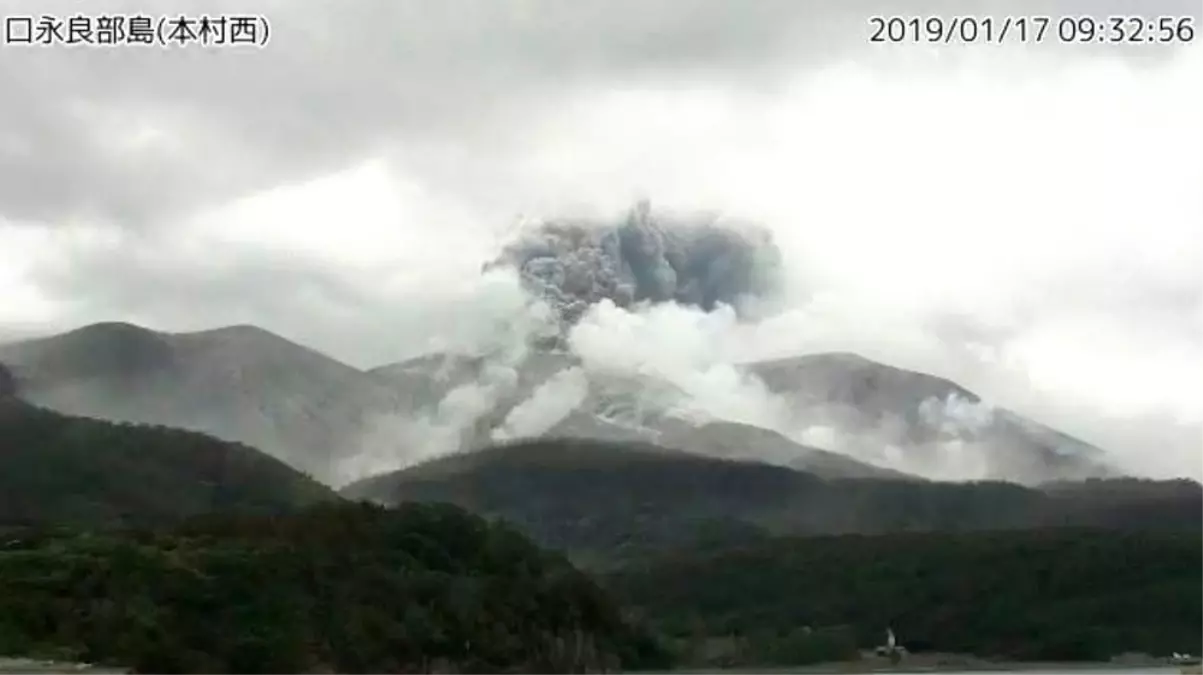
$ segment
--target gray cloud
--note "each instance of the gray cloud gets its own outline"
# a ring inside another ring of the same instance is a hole
[[[125,226],[143,226],[206,202],[310,175],[357,156],[386,140],[449,135],[487,145],[493,129],[511,124],[550,94],[602,76],[629,76],[661,70],[732,68],[736,73],[760,66],[796,26],[783,2],[771,3],[735,22],[725,2],[696,2],[687,8],[676,3],[585,3],[571,6],[545,2],[485,3],[461,0],[444,3],[367,2],[337,7],[321,3],[92,3],[88,11],[175,13],[263,12],[271,20],[274,38],[266,50],[211,50],[8,48],[0,62],[0,86],[9,102],[0,111],[6,142],[0,144],[0,212],[10,217],[49,221],[72,217],[100,217]],[[139,123],[165,127],[178,151],[135,153],[113,141]],[[78,7],[69,3],[8,3],[4,10],[69,16]]]
[[[6,48],[0,63],[0,88],[6,98],[0,120],[0,215],[54,223],[73,217],[102,218],[123,226],[147,226],[222,198],[313,175],[393,141],[445,138],[486,153],[523,140],[521,120],[574,88],[612,81],[701,79],[771,87],[781,75],[867,50],[865,17],[895,7],[881,1],[838,3],[785,0],[762,0],[744,5],[722,0],[629,0],[562,3],[551,0],[479,1],[367,0],[350,5],[310,2],[177,0],[153,3],[114,0],[88,3],[89,13],[261,13],[270,18],[274,37],[266,50],[211,50]],[[1197,3],[1177,0],[1138,4],[1116,0],[1107,3],[995,2],[936,2],[907,11],[935,13],[1054,13],[1077,9],[1198,14]],[[159,127],[172,138],[173,150],[134,151],[117,140],[140,124]],[[79,9],[77,2],[6,2],[4,12],[67,16]],[[1157,53],[1158,49],[1126,50],[1128,56]]]
[[[287,253],[216,251],[208,262],[193,260],[160,238],[125,238],[115,247],[83,248],[38,269],[33,282],[51,296],[68,300],[70,307],[65,313],[77,324],[115,320],[180,330],[200,330],[222,325],[247,324],[267,326],[285,336],[337,355],[350,333],[357,336],[354,353],[341,352],[342,357],[362,365],[387,362],[422,346],[405,338],[408,326],[431,318],[420,305],[411,313],[397,306],[396,298],[388,297],[331,265],[305,265]]]

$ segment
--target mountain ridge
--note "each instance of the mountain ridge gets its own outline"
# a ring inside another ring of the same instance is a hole
[[[61,412],[116,421],[162,425],[202,432],[257,447],[329,483],[340,454],[354,447],[366,414],[397,411],[400,399],[386,387],[373,385],[363,372],[317,351],[255,327],[237,326],[183,333],[164,333],[126,324],[97,324],[56,336],[0,346],[0,359],[11,365],[25,400]],[[144,345],[152,345],[153,358],[137,357]],[[107,348],[94,350],[95,342]]]
[[[241,324],[191,332],[160,332],[123,322],[106,322],[55,335],[0,345],[0,360],[11,364],[23,399],[60,412],[126,422],[157,424],[198,431],[257,447],[330,484],[345,483],[372,471],[408,465],[434,454],[483,447],[512,436],[513,415],[551,385],[584,387],[579,403],[542,429],[518,429],[519,434],[648,441],[715,455],[738,455],[785,465],[807,466],[826,475],[939,476],[950,458],[971,463],[959,470],[961,478],[995,478],[1025,483],[1112,475],[1097,448],[1010,412],[985,406],[977,395],[947,379],[882,364],[845,351],[739,364],[738,371],[758,380],[786,405],[799,434],[722,419],[690,420],[675,415],[672,402],[685,394],[669,381],[626,373],[593,372],[571,353],[534,349],[515,361],[454,354],[431,354],[363,370],[254,325]],[[452,394],[478,398],[467,413],[451,405]],[[435,427],[438,443],[421,433]],[[571,397],[554,395],[557,404]]]
[[[981,466],[968,468],[969,478],[1013,480],[1027,484],[1059,479],[1079,479],[1118,475],[1099,448],[1003,408],[988,405],[977,394],[946,378],[880,363],[849,352],[832,352],[737,364],[736,372],[763,382],[772,395],[778,396],[790,406],[793,424],[804,432],[786,437],[779,428],[754,427],[781,436],[775,456],[762,459],[788,465],[818,451],[841,456],[861,464],[864,472],[900,473],[955,480],[963,477],[939,475],[940,464],[948,464],[948,455],[972,453]],[[624,397],[646,398],[647,388],[634,394],[631,375],[588,374],[588,392],[582,405],[542,433],[555,437],[584,435],[609,440],[658,440],[664,436],[679,436],[681,428],[700,426],[669,414],[642,409],[635,413],[636,422],[614,425],[621,420],[605,412]],[[436,399],[471,383],[484,367],[482,358],[456,354],[423,356],[371,369],[375,376],[400,382],[420,378]],[[500,398],[488,424],[471,438],[478,447],[500,439],[490,434],[512,410],[558,374],[583,365],[579,358],[560,351],[534,352],[537,368],[519,368],[515,395]],[[823,439],[834,435],[844,439],[838,452],[806,441],[809,431]],[[727,424],[740,424],[731,420],[710,420]],[[672,387],[671,382],[652,383]]]
[[[483,450],[433,459],[406,469],[357,481],[339,491],[343,497],[389,504],[446,501],[486,516],[506,518],[546,545],[572,551],[585,559],[606,560],[691,545],[706,532],[724,541],[782,535],[879,534],[891,532],[962,531],[1089,527],[1119,530],[1191,529],[1203,526],[1203,485],[1190,481],[1147,481],[1136,479],[1099,479],[1043,489],[995,481],[946,483],[874,477],[825,479],[809,472],[747,459],[711,457],[645,443],[608,443],[591,439],[543,439],[506,443]]]

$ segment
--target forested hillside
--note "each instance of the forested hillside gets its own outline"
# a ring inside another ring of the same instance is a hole
[[[636,564],[610,578],[610,585],[623,600],[641,609],[663,633],[677,641],[683,660],[702,664],[735,663],[763,666],[855,658],[857,649],[882,644],[887,626],[911,652],[940,651],[1032,661],[1105,660],[1126,650],[1166,656],[1174,652],[1203,652],[1203,556],[1198,531],[1177,533],[1105,532],[1067,529],[1046,531],[788,538],[758,542],[716,554],[692,553]]]
[[[16,393],[16,383],[15,378],[11,371],[4,364],[0,363],[0,400],[14,396]]]
[[[1203,487],[1190,481],[1095,480],[1040,489],[999,482],[957,483],[879,479],[821,479],[810,473],[761,463],[705,457],[646,444],[557,439],[517,442],[472,453],[447,457],[352,485],[342,491],[345,496],[394,503],[406,501],[450,501],[478,513],[510,519],[543,544],[572,551],[579,559],[606,565],[670,548],[694,546],[700,538],[717,547],[769,535],[962,531],[1072,527],[1198,531],[1203,524]]]
[[[600,588],[559,555],[544,551],[507,526],[489,523],[450,506],[408,506],[394,511],[362,504],[333,504],[282,517],[210,516],[162,531],[46,535],[9,541],[0,552],[0,652],[133,667],[140,672],[577,672],[666,666],[665,655],[650,636],[625,621]]]
[[[161,427],[120,424],[59,414],[10,399],[0,400],[0,526],[47,525],[103,526],[121,524],[169,523],[186,516],[215,511],[280,513],[317,502],[339,499],[333,491],[274,458],[247,446],[225,442],[202,434]]]

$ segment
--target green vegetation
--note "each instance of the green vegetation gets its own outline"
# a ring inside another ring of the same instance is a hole
[[[508,527],[479,519],[451,506],[407,506],[393,511],[360,503],[316,506],[297,515],[275,517],[209,516],[166,530],[44,536],[10,541],[0,552],[0,652],[131,666],[141,672],[564,672],[668,665],[656,643],[624,620],[597,585],[558,555],[545,552]]]
[[[692,546],[703,532],[717,545],[763,535],[760,528],[740,517],[750,511],[777,507],[783,490],[807,475],[768,465],[718,460],[636,444],[613,444],[594,441],[559,440],[516,443],[435,460],[404,471],[371,478],[347,487],[341,493],[348,498],[387,502],[450,502],[485,516],[506,518],[545,546],[570,552],[577,561],[601,565],[638,557],[666,546]]]
[[[784,467],[695,456],[641,445],[559,440],[528,442],[442,459],[352,485],[345,496],[408,503],[393,509],[344,501],[325,487],[257,450],[190,432],[69,417],[26,405],[11,396],[15,383],[0,370],[0,654],[95,662],[151,672],[547,672],[733,665],[764,667],[856,659],[892,626],[909,650],[970,653],[1014,659],[1096,660],[1126,651],[1199,653],[1203,621],[1200,530],[1203,519],[1203,488],[1190,481],[1095,480],[1034,489],[1000,483],[955,484],[867,479],[829,481]],[[605,573],[606,592],[560,555],[541,550],[527,535]]]
[[[128,524],[170,523],[187,516],[216,511],[279,513],[318,502],[339,499],[331,490],[279,461],[247,446],[221,441],[206,435],[162,427],[137,426],[62,415],[9,398],[0,400],[0,527],[47,524],[101,526]]]
[[[703,538],[711,548],[735,545],[771,535],[811,535],[921,531],[971,531],[1065,527],[1199,531],[1203,524],[1203,488],[1190,481],[1097,480],[1045,490],[998,482],[960,484],[872,479],[826,480],[784,467],[672,452],[639,444],[557,439],[523,442],[432,461],[419,466],[355,483],[342,491],[348,497],[394,503],[405,501],[448,501],[483,515],[507,518],[543,544],[571,552],[577,560],[597,566],[617,564],[674,548],[693,547]]]
[[[0,401],[16,395],[17,390],[15,377],[9,369],[4,364],[0,364]]]
[[[791,665],[854,657],[857,649],[883,644],[885,627],[892,626],[910,651],[959,652],[1021,660],[1104,660],[1126,650],[1166,655],[1174,651],[1200,653],[1203,630],[1203,557],[1198,532],[1176,533],[1064,530],[1044,531],[783,538],[709,555],[680,555],[635,565],[610,577],[608,585],[681,647],[684,660],[700,664]]]

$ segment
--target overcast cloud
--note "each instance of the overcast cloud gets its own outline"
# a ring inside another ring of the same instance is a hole
[[[757,220],[773,230],[788,259],[789,289],[782,314],[761,323],[710,331],[697,338],[731,361],[829,349],[854,350],[887,362],[952,377],[994,400],[1116,451],[1130,466],[1159,475],[1202,475],[1203,376],[1203,59],[1198,48],[1061,46],[973,48],[867,45],[867,16],[902,3],[702,0],[435,0],[388,2],[144,2],[88,2],[87,12],[264,13],[273,24],[266,49],[0,48],[0,337],[50,332],[100,320],[127,320],[169,331],[254,322],[361,367],[450,346],[471,347],[518,304],[512,286],[478,273],[522,217],[618,213],[641,194],[657,209],[714,209]],[[1199,2],[908,2],[912,13],[1076,13],[1200,14]],[[69,16],[81,3],[7,0],[2,12]]]

